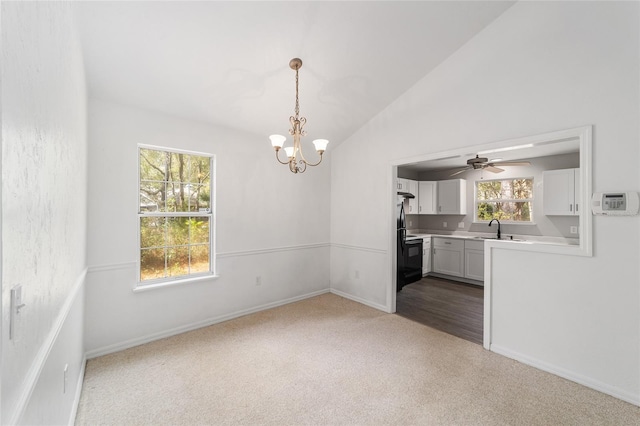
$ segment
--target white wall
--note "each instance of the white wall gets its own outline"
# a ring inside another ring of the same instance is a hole
[[[86,97],[82,59],[68,4],[57,2],[2,2],[2,269],[2,424],[67,424],[73,413],[77,386],[83,366],[82,318],[83,300],[81,289],[86,270]],[[22,283],[24,307],[18,316],[15,340],[9,340],[10,288]],[[63,371],[68,363],[68,391],[63,393]]]
[[[389,163],[405,158],[594,124],[593,161],[593,190],[640,190],[639,160],[639,5],[634,2],[519,2],[335,150],[332,165],[331,243],[340,243],[340,252],[331,250],[332,288],[391,308],[391,271],[395,224],[390,206],[392,168]],[[639,254],[640,217],[594,217],[594,257],[577,257],[494,249],[492,349],[633,402],[640,405],[640,272],[637,265]],[[362,286],[352,276],[338,275],[353,264],[376,273]],[[363,190],[354,198],[353,187]],[[387,262],[380,262],[380,252],[384,253]]]
[[[88,261],[90,266],[86,294],[86,346],[89,356],[105,353],[256,310],[329,290],[329,223],[330,157],[317,167],[308,169],[304,174],[295,175],[275,160],[273,150],[267,136],[250,134],[121,105],[102,100],[91,100],[89,106],[89,214]],[[217,206],[215,206],[218,278],[195,283],[134,293],[137,255],[137,147],[139,143],[211,153],[216,155]],[[263,283],[255,285],[258,275]]]

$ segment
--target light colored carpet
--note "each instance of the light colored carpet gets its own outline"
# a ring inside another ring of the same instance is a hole
[[[387,314],[331,294],[309,299],[90,360],[87,365],[76,425],[194,425],[217,424],[240,425],[531,425],[637,425],[640,420],[640,408],[485,350],[481,346],[435,330],[395,315]]]

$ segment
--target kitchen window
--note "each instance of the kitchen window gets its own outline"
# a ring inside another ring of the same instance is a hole
[[[512,178],[514,179],[492,180],[483,180],[475,182],[475,222],[488,222],[493,219],[499,219],[500,221],[516,223],[533,223],[532,213],[533,209],[533,178]]]
[[[214,247],[213,240],[215,220],[213,213],[214,156],[207,154],[140,145],[138,151],[139,181],[138,212],[139,258],[138,278],[139,286],[169,282],[213,275],[214,267]]]

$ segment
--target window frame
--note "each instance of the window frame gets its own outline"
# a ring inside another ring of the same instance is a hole
[[[531,198],[516,199],[514,198],[507,198],[491,200],[480,200],[483,202],[530,202],[530,211],[531,221],[516,221],[499,219],[501,224],[528,225],[535,225],[534,205],[535,197],[535,178],[531,176],[524,177],[520,176],[507,178],[489,179],[474,180],[474,200],[473,223],[484,224],[490,223],[491,219],[487,220],[480,220],[478,217],[478,206],[479,202],[478,197],[478,191],[477,184],[483,182],[495,182],[519,180],[531,180]]]
[[[216,270],[216,246],[215,241],[216,231],[216,158],[214,154],[168,147],[144,144],[137,144],[137,190],[136,204],[137,218],[137,262],[137,273],[134,290],[138,291],[178,284],[203,280],[217,277]],[[141,169],[141,152],[144,149],[209,158],[209,168],[210,172],[209,183],[209,190],[210,198],[208,211],[204,212],[198,211],[179,212],[143,211],[140,207]],[[206,217],[209,221],[209,271],[190,273],[185,275],[171,276],[146,280],[141,280],[141,224],[144,217],[178,218],[185,217]]]

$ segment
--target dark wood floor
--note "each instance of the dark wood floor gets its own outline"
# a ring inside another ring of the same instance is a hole
[[[417,282],[405,286],[397,295],[396,314],[442,331],[482,345],[483,333],[483,299],[484,291],[483,287],[432,277],[426,277]]]

